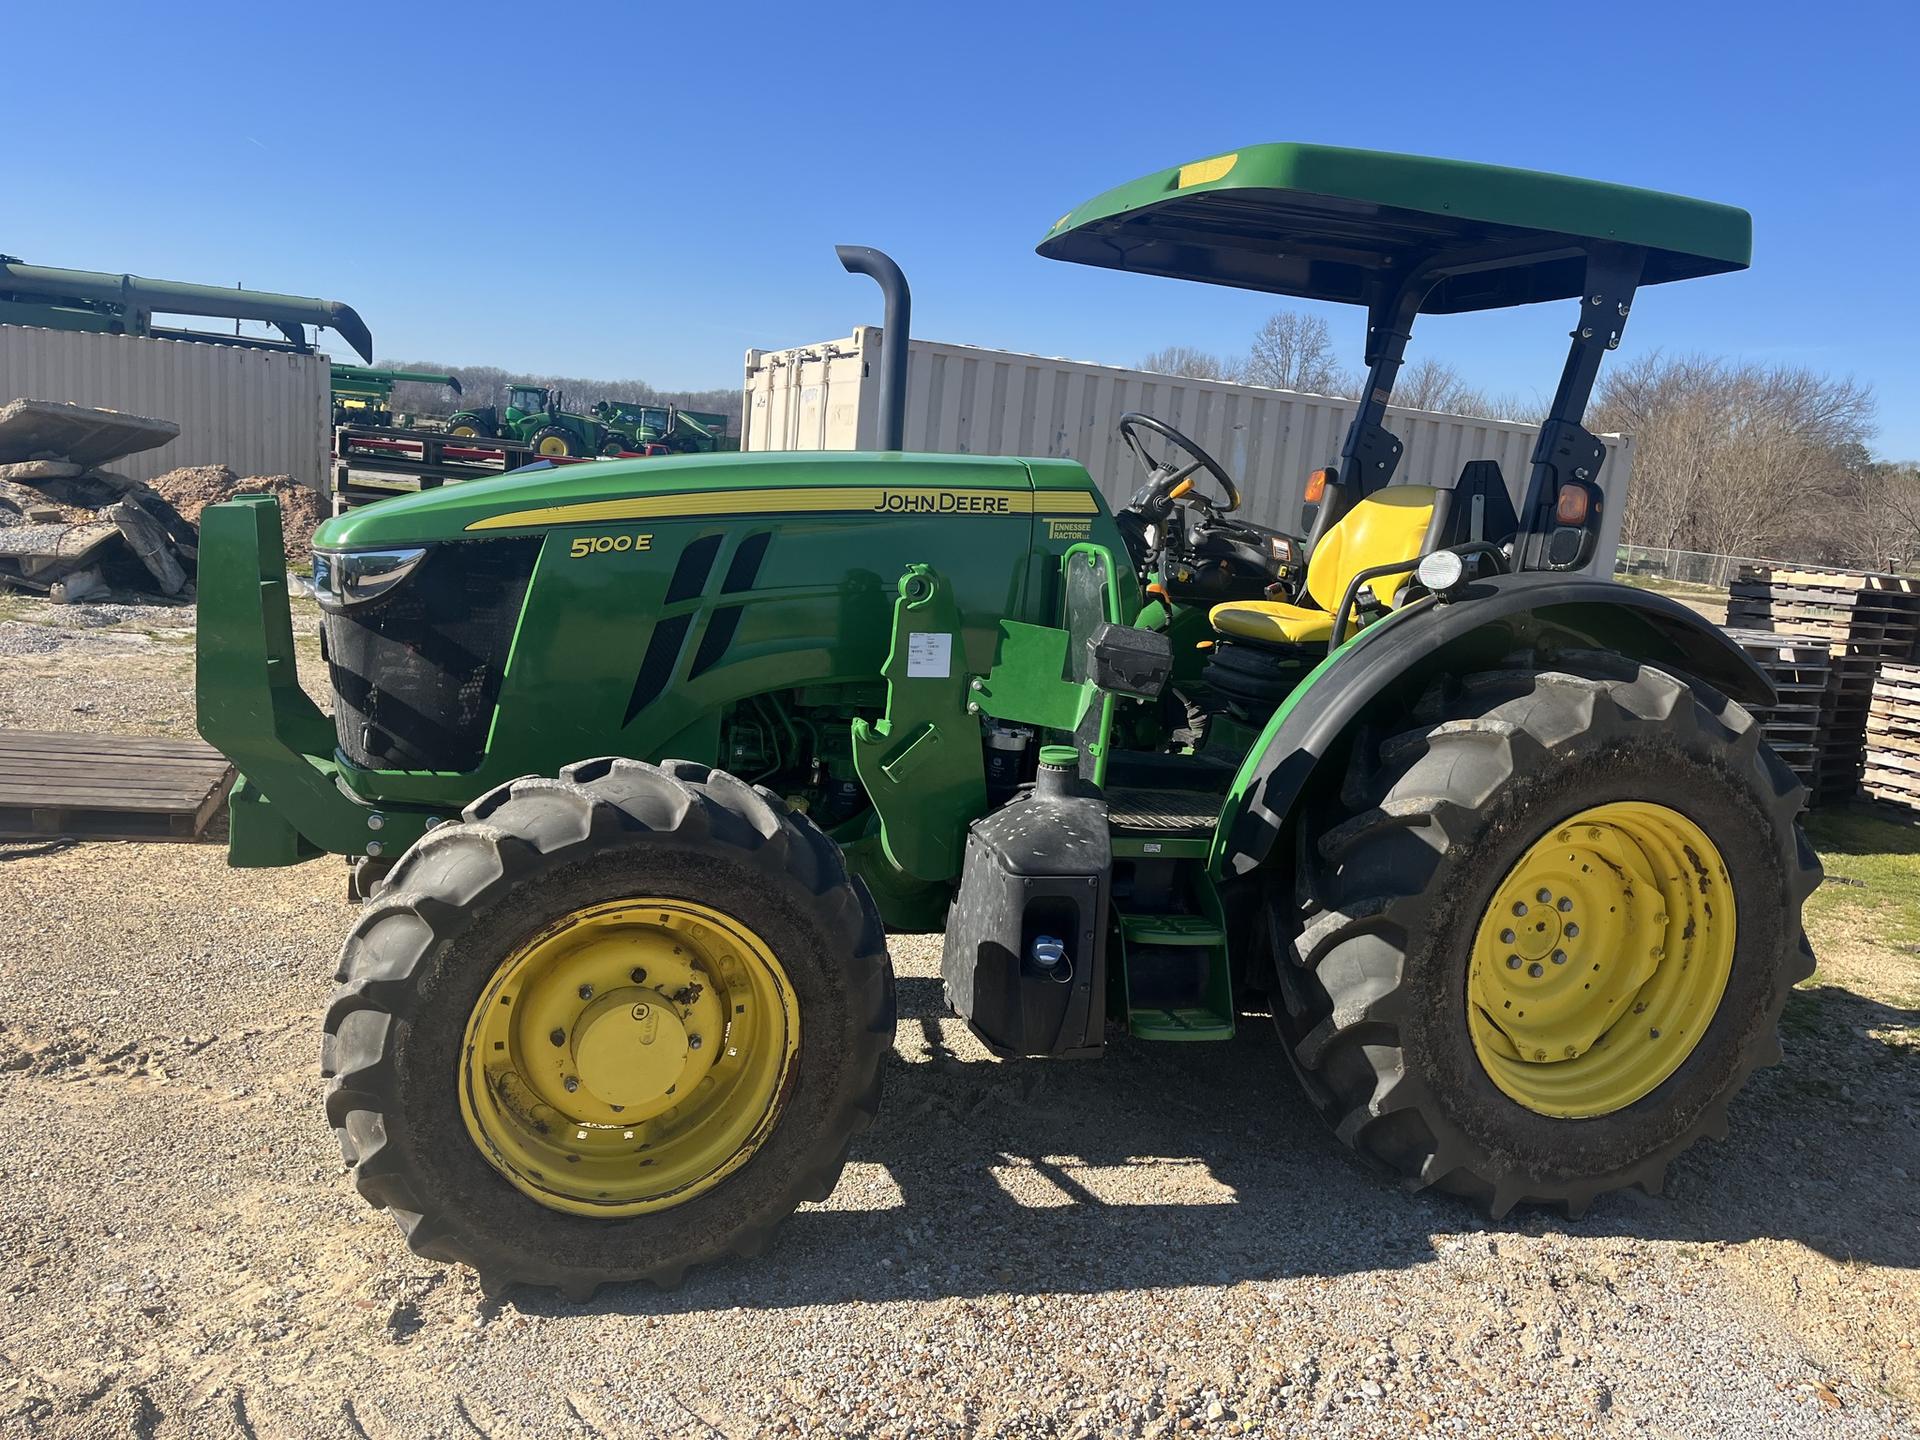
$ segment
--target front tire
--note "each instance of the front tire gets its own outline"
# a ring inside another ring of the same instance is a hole
[[[461,821],[434,828],[395,865],[347,939],[322,1046],[328,1115],[363,1198],[392,1214],[417,1254],[476,1268],[489,1294],[515,1283],[555,1286],[578,1299],[602,1283],[642,1279],[671,1286],[691,1264],[761,1251],[788,1212],[833,1191],[853,1138],[874,1118],[894,1021],[892,978],[877,910],[824,834],[763,791],[701,765],[605,759],[571,765],[556,779],[519,779],[468,805]],[[745,1109],[727,1114],[726,1065],[753,1072],[740,1082]],[[671,978],[672,996],[614,986],[662,984],[662,968],[698,966]],[[660,1048],[629,1064],[659,1037],[684,1070],[661,1073]],[[671,1080],[687,1085],[686,1099],[647,1098]],[[509,1023],[538,1002],[537,1035]],[[710,1133],[698,1097],[721,1097]],[[513,1058],[492,1081],[484,1068],[493,1053]],[[714,1135],[706,1152],[681,1140]],[[587,943],[565,950],[573,930]]]
[[[1520,1203],[1550,1203],[1577,1215],[1599,1194],[1633,1184],[1657,1193],[1669,1161],[1703,1136],[1725,1136],[1727,1104],[1756,1067],[1778,1060],[1777,1022],[1789,990],[1814,967],[1799,915],[1821,872],[1796,820],[1804,792],[1743,709],[1712,691],[1652,668],[1596,654],[1562,670],[1508,670],[1439,681],[1417,703],[1411,729],[1357,736],[1343,787],[1303,829],[1294,907],[1307,913],[1280,954],[1277,1023],[1304,1088],[1344,1143],[1413,1188],[1435,1187],[1469,1197],[1497,1217]]]
[[[530,442],[535,454],[544,458],[560,458],[576,456],[580,451],[574,435],[562,426],[551,425],[542,428],[534,433]]]

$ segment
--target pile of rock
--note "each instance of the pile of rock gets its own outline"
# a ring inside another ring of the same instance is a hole
[[[155,490],[104,467],[117,458],[165,443],[179,434],[172,422],[53,402],[19,400],[0,407],[0,584],[73,602],[128,590],[178,598],[189,589],[197,561],[198,530]]]

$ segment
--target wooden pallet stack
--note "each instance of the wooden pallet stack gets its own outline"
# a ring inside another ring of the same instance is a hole
[[[1872,799],[1920,813],[1920,664],[1883,664],[1873,687],[1867,726],[1863,788]]]
[[[1865,762],[1867,720],[1876,676],[1884,664],[1908,662],[1920,644],[1920,580],[1877,573],[1744,566],[1730,587],[1728,626],[1754,628],[1826,644],[1830,668],[1821,708],[1812,804],[1849,802],[1858,794]]]
[[[1817,787],[1823,709],[1831,672],[1829,649],[1824,641],[1756,629],[1732,628],[1727,633],[1772,680],[1778,693],[1778,702],[1770,707],[1751,707],[1768,743],[1812,793]]]

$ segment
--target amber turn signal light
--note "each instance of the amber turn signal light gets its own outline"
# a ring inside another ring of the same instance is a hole
[[[1333,478],[1333,470],[1323,468],[1313,472],[1309,475],[1305,489],[1304,498],[1306,503],[1317,504],[1323,500],[1326,488]]]
[[[1580,526],[1586,523],[1589,511],[1589,496],[1585,487],[1575,483],[1569,483],[1562,486],[1558,493],[1556,509],[1556,522],[1563,526]]]

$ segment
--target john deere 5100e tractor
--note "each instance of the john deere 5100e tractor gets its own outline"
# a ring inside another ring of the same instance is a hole
[[[1039,244],[1048,258],[1365,307],[1367,384],[1340,454],[1312,482],[1318,514],[1299,538],[1238,519],[1243,483],[1161,417],[1122,417],[1143,481],[1116,513],[1076,462],[900,453],[908,300],[897,268],[873,251],[841,252],[888,292],[883,452],[680,456],[540,469],[391,500],[328,521],[314,539],[335,713],[326,718],[296,685],[276,509],[258,498],[209,509],[202,534],[200,728],[237,763],[230,858],[239,866],[356,856],[368,899],[346,942],[322,1043],[328,1114],[362,1195],[393,1214],[419,1253],[580,1295],[613,1278],[672,1282],[690,1263],[759,1249],[795,1205],[827,1196],[877,1103],[895,1014],[884,927],[944,930],[947,997],[977,1036],[1003,1055],[1097,1057],[1118,1030],[1145,1042],[1225,1042],[1246,1013],[1269,1009],[1305,1091],[1343,1143],[1404,1184],[1458,1193],[1497,1215],[1524,1201],[1580,1211],[1601,1191],[1658,1184],[1672,1157],[1712,1133],[1752,1068],[1775,1057],[1779,1009],[1810,963],[1799,912],[1819,873],[1795,822],[1802,794],[1742,705],[1769,700],[1769,684],[1722,634],[1673,601],[1587,576],[1602,506],[1602,446],[1580,423],[1596,373],[1641,287],[1745,267],[1751,226],[1744,211],[1665,194],[1479,165],[1297,145],[1263,145],[1153,174],[1074,209]],[[1384,413],[1416,317],[1541,303],[1574,315],[1571,347],[1524,482],[1477,458],[1447,484],[1406,485]]]

